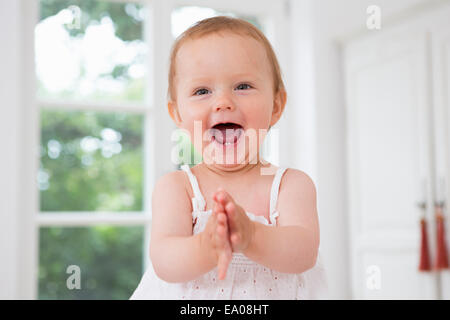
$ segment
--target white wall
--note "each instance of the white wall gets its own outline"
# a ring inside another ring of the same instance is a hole
[[[0,78],[0,100],[1,104],[0,133],[2,140],[2,153],[0,157],[0,193],[1,197],[0,208],[0,299],[12,298],[17,296],[17,269],[18,265],[17,246],[17,235],[15,231],[18,227],[19,182],[20,178],[19,165],[20,131],[21,102],[19,88],[19,82],[20,56],[16,53],[20,52],[20,30],[19,1],[1,1],[0,6],[0,30],[8,30],[8,32],[2,32],[2,50],[0,50],[0,56],[2,76]]]
[[[333,299],[348,299],[352,297],[350,288],[351,274],[348,247],[348,234],[346,180],[347,171],[352,169],[346,167],[346,125],[343,76],[341,71],[340,48],[339,41],[368,31],[366,27],[367,7],[376,3],[381,9],[382,23],[390,23],[442,1],[426,0],[379,0],[375,2],[367,0],[291,0],[292,24],[291,34],[292,52],[292,80],[295,85],[292,98],[295,102],[297,128],[293,133],[293,141],[298,141],[298,148],[292,148],[294,165],[306,172],[315,180],[318,198],[318,207],[321,229],[321,250],[327,271],[329,286],[329,297]]]
[[[30,71],[34,70],[34,44],[32,39],[35,21],[35,17],[30,12],[37,13],[37,1],[20,0],[22,1],[0,1],[0,24],[2,47],[0,51],[0,59],[2,76],[0,80],[0,100],[1,106],[0,129],[0,136],[2,140],[2,153],[0,157],[0,291],[0,299],[31,299],[36,289],[35,278],[37,259],[34,253],[38,242],[36,229],[32,220],[37,208],[37,188],[36,183],[37,161],[31,160],[36,158],[38,147],[39,133],[36,121],[38,115],[34,100],[35,76]]]

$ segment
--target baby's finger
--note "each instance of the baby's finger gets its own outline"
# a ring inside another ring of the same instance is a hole
[[[238,245],[240,240],[240,238],[239,234],[235,233],[230,236],[230,240],[233,246],[234,245]]]
[[[218,201],[217,197],[220,193],[225,192],[225,189],[223,187],[219,187],[213,195],[213,199],[214,201]]]
[[[231,202],[230,202],[225,206],[225,210],[227,214],[227,221],[229,225],[230,233],[231,231],[233,232],[237,231],[239,229],[238,226],[239,226],[236,217],[237,219],[237,214],[236,210],[237,210],[235,203]]]
[[[213,211],[216,213],[223,212],[225,211],[223,205],[220,203],[215,201],[213,207]]]
[[[217,220],[220,226],[221,225],[227,225],[227,217],[225,213],[223,212],[219,212],[217,215]]]
[[[226,221],[224,222],[218,222],[216,230],[217,248],[221,249],[219,250],[230,248],[231,250],[231,245],[229,241],[229,237],[228,230],[227,222]]]
[[[233,198],[229,194],[229,193],[222,189],[220,190],[218,190],[214,195],[215,199],[225,207],[228,202],[234,202]]]
[[[231,254],[232,250],[232,247],[230,242],[229,231],[227,220],[227,218],[225,214],[221,213],[220,215],[222,222],[219,222],[217,226],[216,233],[217,231],[217,247],[221,250],[226,250],[230,251]]]
[[[228,202],[225,207],[225,210],[230,219],[234,219],[234,218],[236,214],[236,204],[235,206],[234,202]]]
[[[225,279],[228,267],[229,264],[231,260],[230,256],[231,256],[228,250],[224,250],[224,251],[220,253],[218,263],[218,276],[219,280],[223,280]]]
[[[223,225],[219,224],[217,227],[218,243],[219,252],[218,263],[218,274],[219,280],[225,279],[228,266],[231,260],[232,252],[231,246],[228,240],[228,230],[226,220],[226,215],[222,213],[218,216],[224,217],[220,220],[225,220]]]

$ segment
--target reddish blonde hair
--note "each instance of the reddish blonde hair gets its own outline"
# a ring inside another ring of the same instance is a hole
[[[175,41],[171,49],[169,73],[168,78],[168,100],[172,101],[176,95],[173,83],[176,72],[176,64],[175,62],[177,54],[182,44],[188,40],[194,40],[214,33],[229,32],[244,36],[250,36],[259,42],[264,46],[267,56],[272,68],[274,89],[274,92],[277,93],[281,90],[285,91],[284,83],[282,78],[281,71],[276,55],[270,43],[263,33],[256,27],[252,24],[244,20],[225,16],[217,16],[199,21],[181,34]]]

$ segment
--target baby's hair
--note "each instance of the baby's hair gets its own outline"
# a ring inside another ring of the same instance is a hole
[[[225,16],[217,16],[199,21],[181,34],[175,41],[171,49],[169,73],[168,78],[168,100],[172,102],[176,95],[173,83],[176,71],[175,67],[176,65],[175,61],[178,51],[183,43],[188,40],[194,40],[214,33],[229,32],[243,36],[249,36],[263,44],[269,61],[272,67],[273,78],[274,82],[274,94],[281,90],[285,91],[284,83],[282,78],[281,71],[276,55],[270,43],[263,33],[256,27],[252,24],[244,20]]]

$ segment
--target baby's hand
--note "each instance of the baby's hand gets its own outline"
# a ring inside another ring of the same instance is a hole
[[[205,228],[204,233],[209,240],[212,247],[213,255],[217,265],[218,269],[218,279],[221,280],[225,279],[228,266],[231,261],[232,257],[232,251],[231,246],[229,240],[229,235],[227,217],[221,204],[215,203],[212,214],[208,220]]]
[[[243,208],[236,204],[232,197],[224,190],[220,188],[213,196],[213,200],[217,203],[222,205],[225,209],[226,215],[228,219],[229,231],[229,238],[231,243],[232,251],[235,252],[244,252],[249,245],[253,237],[254,230],[254,226],[252,221],[248,217],[245,212]]]

